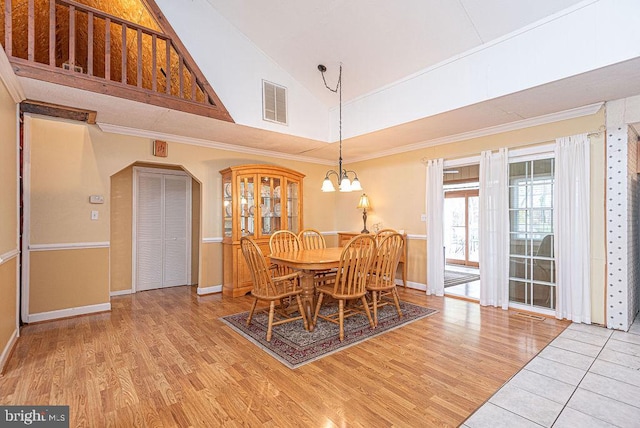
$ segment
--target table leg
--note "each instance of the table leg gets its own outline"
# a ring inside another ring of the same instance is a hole
[[[301,278],[301,286],[302,290],[301,297],[302,303],[308,323],[309,327],[309,331],[313,331],[315,326],[313,323],[314,298],[315,294],[314,273],[313,271],[302,271]]]

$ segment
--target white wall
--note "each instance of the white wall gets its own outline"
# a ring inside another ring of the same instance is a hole
[[[640,56],[640,35],[636,23],[640,8],[638,0],[590,0],[577,4],[568,15],[558,14],[555,18],[508,35],[419,72],[400,81],[343,105],[343,138],[349,138],[488,100],[634,58]],[[337,110],[333,109],[329,124],[337,123]],[[332,140],[337,139],[337,129],[331,129]]]
[[[324,141],[328,140],[328,109],[300,84],[261,51],[235,27],[227,21],[205,0],[157,0],[156,2],[235,121],[239,124]],[[282,125],[262,120],[262,79],[284,86],[288,89],[288,126]]]
[[[510,94],[640,56],[640,32],[635,29],[635,20],[640,10],[640,3],[636,0],[586,0],[571,8],[508,35],[459,55],[343,105],[343,139],[353,137]],[[157,0],[158,4],[235,120],[240,124],[325,141],[338,140],[337,108],[328,112],[324,105],[218,13],[206,0]],[[286,86],[288,90],[289,112],[289,126],[284,126],[263,121],[261,113],[261,79]]]

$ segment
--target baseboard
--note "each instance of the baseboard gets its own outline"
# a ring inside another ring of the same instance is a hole
[[[102,304],[98,304],[59,310],[28,315],[28,323],[45,321],[82,315],[100,312],[109,311],[111,310],[111,303],[104,303]]]
[[[418,290],[425,291],[428,289],[427,288],[426,284],[419,283],[415,282],[407,281],[407,288],[415,289]],[[399,286],[403,286],[403,283],[401,279],[396,279],[396,285]]]
[[[6,365],[18,338],[18,334],[19,330],[16,328],[9,339],[0,357],[0,378],[4,374]]]
[[[202,287],[198,287],[197,289],[197,293],[198,295],[202,295],[222,292],[222,285],[215,285],[217,286]]]
[[[133,291],[130,289],[126,290],[124,290],[114,291],[110,292],[110,297],[116,296],[133,294]]]

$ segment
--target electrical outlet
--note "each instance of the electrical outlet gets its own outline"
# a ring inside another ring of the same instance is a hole
[[[427,215],[425,214],[421,214],[421,220],[422,222],[426,222],[427,220]]]
[[[91,220],[98,220],[99,216],[99,212],[96,210],[92,210],[91,213]]]

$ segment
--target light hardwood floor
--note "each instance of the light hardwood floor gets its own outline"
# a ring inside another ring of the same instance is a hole
[[[197,296],[192,287],[178,287],[112,298],[112,312],[25,326],[5,372],[0,381],[0,404],[70,405],[71,426],[279,426],[339,427],[344,426],[457,426],[566,327],[569,323],[555,320],[535,321],[518,316],[513,311],[504,311],[450,298],[428,297],[422,292],[399,288],[401,299],[440,310],[436,314],[293,370],[288,369],[222,323],[218,317],[250,309],[249,297],[230,299],[219,295]]]

